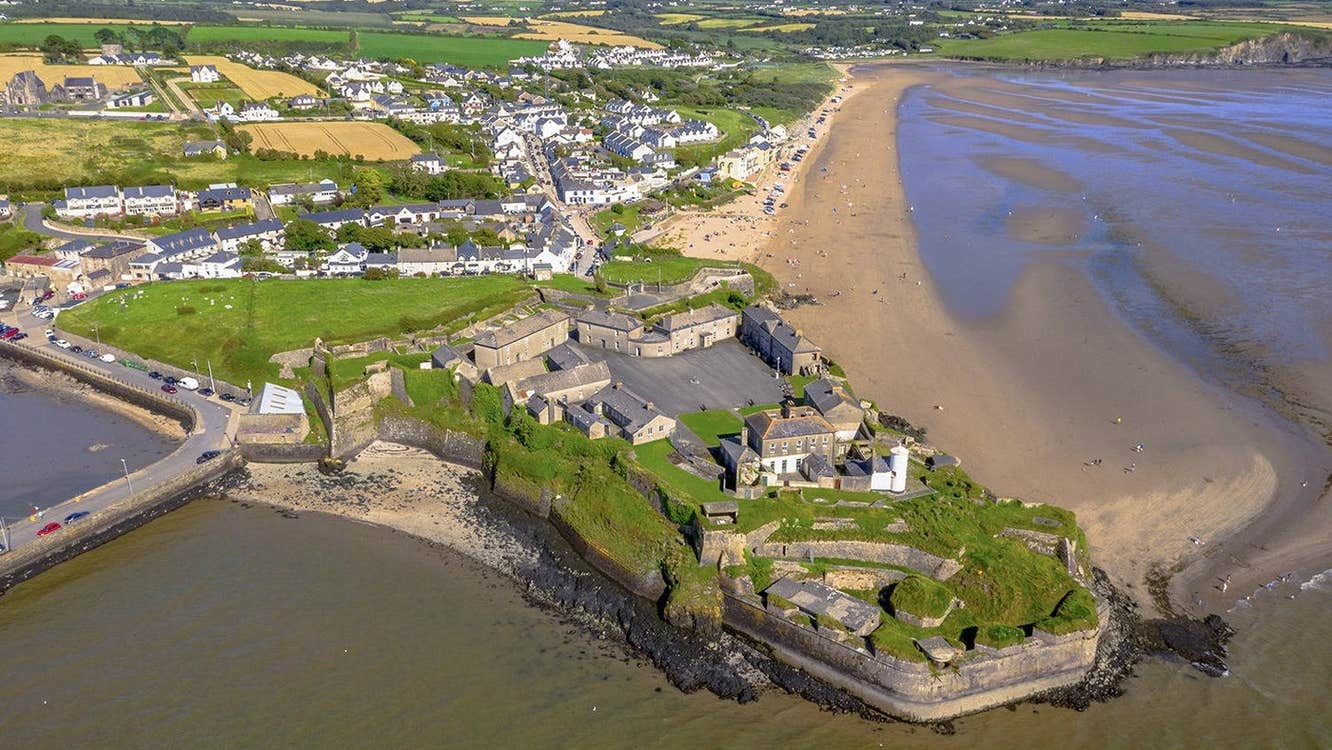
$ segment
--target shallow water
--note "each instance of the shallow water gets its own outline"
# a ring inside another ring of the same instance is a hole
[[[1001,311],[1013,284],[1028,262],[1055,257],[1085,269],[1119,311],[1201,369],[1225,365],[1237,376],[1245,367],[1327,363],[1332,342],[1332,122],[1332,70],[1019,73],[963,70],[937,86],[912,88],[902,102],[898,136],[904,180],[925,261],[951,311],[975,319]]]
[[[775,693],[743,706],[704,694],[682,695],[651,667],[525,603],[512,583],[459,556],[381,529],[309,514],[293,521],[265,508],[202,500],[22,585],[0,599],[0,638],[7,668],[0,684],[0,736],[7,747],[324,747],[768,747],[792,744],[822,747],[1320,747],[1332,740],[1323,670],[1294,669],[1326,656],[1328,591],[1287,586],[1235,618],[1241,629],[1230,679],[1206,679],[1185,664],[1157,660],[1144,666],[1124,697],[1083,712],[1027,705],[959,720],[951,738],[917,727],[825,713],[797,698]]]
[[[13,392],[0,391],[0,461],[3,465],[4,477],[0,484],[0,514],[11,520],[30,514],[34,507],[44,508],[123,476],[122,458],[131,472],[157,461],[175,448],[172,441],[128,418],[105,411],[71,398],[23,388]],[[0,362],[0,374],[10,365]]]

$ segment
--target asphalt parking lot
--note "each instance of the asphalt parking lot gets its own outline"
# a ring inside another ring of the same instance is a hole
[[[661,358],[646,359],[589,347],[580,347],[592,360],[605,360],[613,377],[642,398],[652,401],[665,414],[672,416],[705,408],[741,407],[750,404],[778,403],[783,397],[782,380],[775,378],[773,371],[735,339],[728,339],[709,348]]]

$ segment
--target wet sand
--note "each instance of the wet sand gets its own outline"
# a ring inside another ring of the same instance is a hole
[[[980,323],[962,322],[950,315],[921,262],[899,174],[895,146],[896,105],[908,86],[940,82],[945,74],[907,65],[856,69],[863,93],[848,101],[822,151],[804,162],[809,176],[790,192],[793,208],[776,218],[772,241],[755,257],[777,276],[786,291],[814,293],[822,303],[787,313],[790,319],[845,368],[860,390],[886,410],[928,427],[930,440],[963,457],[965,467],[997,493],[1062,504],[1078,513],[1098,563],[1149,607],[1146,577],[1155,565],[1175,574],[1171,590],[1176,606],[1195,612],[1226,610],[1245,587],[1262,583],[1299,562],[1311,563],[1316,544],[1287,539],[1279,550],[1256,535],[1316,522],[1325,534],[1327,512],[1309,514],[1312,490],[1301,493],[1296,485],[1310,469],[1296,442],[1258,416],[1244,412],[1123,324],[1080,271],[1050,260],[1027,266],[1002,314]],[[1307,528],[1284,536],[1307,540],[1321,532]],[[1266,510],[1262,523],[1222,543]],[[1218,584],[1223,575],[1234,575],[1231,592],[1225,595]],[[1284,501],[1273,506],[1279,488]]]

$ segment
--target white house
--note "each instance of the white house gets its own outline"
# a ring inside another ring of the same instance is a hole
[[[111,185],[102,186],[70,187],[64,189],[64,200],[55,204],[58,215],[65,218],[85,218],[119,216],[123,211],[123,199],[119,187]]]
[[[331,275],[339,276],[356,275],[361,273],[369,252],[361,244],[352,242],[344,246],[328,257],[323,268]]]
[[[190,73],[191,81],[195,83],[215,83],[221,80],[221,76],[214,65],[196,65],[190,67]]]
[[[202,258],[181,262],[181,274],[185,277],[212,278],[236,278],[242,275],[242,259],[234,252],[218,252]]]
[[[128,187],[122,190],[124,213],[129,215],[148,216],[166,216],[175,215],[178,211],[178,202],[174,186],[168,185],[150,185],[152,186]]]
[[[274,206],[294,204],[304,198],[308,198],[314,205],[333,203],[341,196],[337,184],[332,180],[327,178],[317,183],[305,184],[285,183],[272,185],[268,191],[269,203]]]
[[[224,252],[239,253],[252,240],[257,241],[265,252],[274,252],[281,249],[285,235],[284,226],[281,220],[273,218],[218,229],[215,233],[218,243]]]
[[[237,116],[241,119],[248,122],[275,121],[280,119],[280,113],[265,102],[250,102],[243,105]]]
[[[156,98],[154,93],[150,90],[143,90],[129,92],[112,97],[106,104],[106,109],[118,109],[132,107],[144,107],[150,105]]]
[[[447,163],[436,153],[432,152],[413,155],[409,160],[411,168],[416,171],[423,172],[430,175],[439,175],[446,171],[447,167]]]

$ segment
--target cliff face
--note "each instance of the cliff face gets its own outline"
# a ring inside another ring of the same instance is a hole
[[[1310,34],[1282,32],[1257,39],[1247,40],[1218,50],[1183,53],[1156,53],[1129,59],[1116,59],[1092,57],[1042,63],[1039,67],[1110,68],[1148,69],[1186,67],[1230,67],[1287,65],[1313,67],[1332,66],[1332,36],[1312,30]]]

